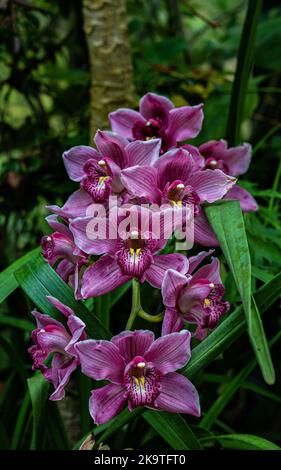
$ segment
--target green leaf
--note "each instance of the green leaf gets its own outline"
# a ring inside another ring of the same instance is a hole
[[[27,320],[13,317],[1,315],[0,318],[0,325],[9,326],[27,331],[32,331],[34,328],[34,324],[31,322]]]
[[[256,361],[257,360],[253,359],[241,370],[237,376],[230,380],[230,381],[225,387],[221,394],[218,398],[209,409],[201,421],[200,425],[206,429],[210,429],[220,414],[226,406],[234,394],[243,384],[248,376],[256,366]],[[281,335],[281,331],[280,330],[270,342],[270,346],[272,346],[280,339]]]
[[[18,260],[11,264],[10,266],[0,273],[0,303],[4,301],[18,286],[18,283],[14,276],[14,272],[29,261],[37,256],[40,251],[40,248],[36,248],[22,257]]]
[[[120,300],[131,287],[131,281],[129,281],[115,289],[115,290],[111,292],[111,299],[110,297],[111,303],[111,308]]]
[[[53,443],[53,449],[62,450],[68,450],[69,446],[68,439],[65,428],[58,406],[55,402],[50,401],[46,404],[47,406],[47,414],[46,412],[47,427],[50,438]]]
[[[248,83],[252,66],[256,32],[258,22],[261,10],[262,0],[248,0],[248,7],[244,24],[239,48],[237,64],[229,111],[226,134],[226,139],[231,147],[240,143],[240,133],[248,87]]]
[[[245,434],[229,434],[227,435],[223,435],[215,436],[211,439],[215,439],[219,440],[223,447],[232,449],[249,450],[281,450],[281,448],[275,444],[261,437],[253,435]]]
[[[48,398],[49,384],[46,380],[41,373],[37,373],[32,377],[27,380],[32,406],[33,424],[31,446],[31,450],[40,450],[43,440],[44,433],[46,428],[45,423],[46,403]]]
[[[242,212],[238,201],[223,201],[206,207],[206,215],[213,228],[220,243],[221,247],[234,278],[242,301],[246,317],[250,339],[265,381],[269,384],[273,384],[275,380],[275,374],[264,330],[258,308],[254,302],[251,302],[251,262]]]
[[[142,415],[145,419],[166,441],[173,449],[178,450],[201,450],[202,447],[199,441],[191,429],[183,418],[179,414],[164,412],[147,411]]]
[[[43,313],[57,316],[57,311],[47,299],[46,296],[50,295],[55,297],[75,311],[76,315],[80,317],[86,324],[86,331],[89,337],[100,339],[106,339],[110,337],[109,333],[94,313],[90,312],[82,303],[75,300],[73,296],[73,291],[57,274],[44,260],[39,254],[36,258],[16,271],[15,276],[20,286],[28,296],[38,307]]]
[[[20,409],[18,414],[16,423],[12,439],[11,449],[18,449],[22,438],[25,426],[26,426],[27,416],[30,409],[31,403],[29,391],[27,391],[25,395]]]

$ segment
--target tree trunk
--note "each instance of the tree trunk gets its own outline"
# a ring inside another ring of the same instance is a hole
[[[83,0],[84,29],[88,46],[91,74],[91,112],[90,133],[92,138],[97,129],[109,128],[108,113],[120,107],[132,107],[134,100],[133,72],[132,67],[130,45],[127,26],[126,5],[126,0]]]

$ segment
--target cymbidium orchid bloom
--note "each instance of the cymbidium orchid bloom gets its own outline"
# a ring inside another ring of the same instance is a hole
[[[65,397],[65,388],[69,381],[72,372],[76,369],[79,364],[79,360],[74,346],[77,342],[87,338],[84,332],[85,324],[75,314],[72,309],[63,304],[54,297],[47,296],[47,298],[64,316],[67,320],[67,329],[63,324],[49,316],[42,314],[36,310],[32,312],[36,320],[37,328],[32,333],[32,340],[34,344],[28,349],[33,361],[33,370],[41,370],[45,378],[53,384],[55,390],[50,397],[51,400],[59,400]],[[52,360],[50,369],[45,364],[45,360],[52,354],[54,354]]]
[[[204,266],[197,270],[196,269],[206,256],[213,252],[209,252],[202,252],[197,255],[189,259],[189,269],[187,275],[183,275],[173,270],[168,270],[165,275],[162,286],[162,295],[164,304],[166,307],[162,328],[162,334],[167,334],[172,332],[179,331],[184,327],[184,320],[192,324],[196,324],[197,326],[193,336],[201,340],[205,338],[209,329],[215,328],[221,316],[227,312],[229,308],[229,303],[221,300],[224,294],[224,287],[221,281],[220,274],[220,265],[218,259],[213,259],[211,263]]]
[[[129,143],[128,140],[113,132],[101,131],[97,131],[94,139],[97,149],[87,146],[80,146],[74,147],[64,153],[63,158],[66,169],[71,180],[80,182],[80,188],[85,191],[79,193],[81,198],[84,194],[85,203],[81,206],[87,205],[89,201],[99,203],[105,203],[108,199],[110,194],[120,195],[124,188],[120,179],[120,175],[123,169],[132,166],[145,164],[150,165],[154,163],[159,157],[160,147],[161,143],[159,139],[147,142],[135,142]],[[77,213],[75,209],[74,216],[82,216],[86,213]]]
[[[130,109],[122,108],[109,114],[109,119],[111,124],[112,130],[131,140],[141,140],[148,141],[156,138],[160,138],[162,142],[162,153],[176,146],[178,142],[193,138],[197,136],[201,129],[203,118],[202,104],[195,106],[186,106],[175,108],[172,102],[165,97],[152,93],[148,93],[140,99],[139,112]]]
[[[201,145],[199,148],[200,153],[205,157],[205,161],[202,164],[202,169],[220,169],[229,175],[234,176],[238,176],[244,174],[248,169],[251,159],[251,153],[252,149],[250,144],[246,143],[240,146],[228,148],[227,142],[222,139],[217,141],[213,140]],[[244,212],[255,211],[258,209],[258,204],[251,194],[239,185],[235,185],[227,194],[223,199],[235,199],[239,200],[241,207]]]
[[[192,383],[185,377],[175,372],[178,369],[183,367],[190,360],[190,333],[184,330],[179,333],[174,333],[154,340],[154,335],[151,331],[142,330],[138,331],[125,331],[114,337],[110,341],[100,340],[88,340],[77,343],[75,347],[81,362],[81,367],[84,374],[96,380],[107,380],[112,383],[92,391],[89,406],[90,413],[96,424],[103,424],[118,414],[127,402],[130,411],[139,406],[143,406],[157,410],[164,410],[170,412],[185,413],[200,417],[200,409],[198,393]]]
[[[80,298],[79,289],[79,274],[82,266],[85,266],[88,260],[88,255],[81,250],[75,245],[72,233],[67,226],[59,221],[56,215],[51,215],[46,218],[48,223],[55,232],[49,235],[43,236],[41,240],[42,255],[48,263],[52,266],[58,262],[56,267],[56,271],[65,282],[69,282],[74,289],[76,297]]]
[[[155,288],[160,288],[162,283],[165,271],[171,267],[182,273],[186,273],[188,266],[187,258],[181,254],[156,254],[166,246],[167,242],[173,231],[173,226],[164,227],[165,217],[164,213],[161,214],[139,206],[134,206],[119,212],[116,218],[116,225],[113,229],[117,238],[110,238],[110,229],[111,219],[106,219],[106,229],[102,237],[97,238],[94,230],[100,220],[90,217],[73,219],[70,226],[76,245],[82,250],[89,254],[102,255],[100,259],[91,265],[84,273],[82,280],[81,294],[83,298],[93,297],[105,294],[124,283],[134,278],[138,279],[142,283],[147,280]],[[121,231],[128,214],[134,215],[128,231]],[[159,228],[159,233],[155,233],[155,227]]]
[[[134,196],[142,198],[151,203],[164,204],[169,203],[173,206],[181,207],[187,204],[194,205],[194,216],[198,215],[199,209],[199,205],[204,202],[211,203],[221,198],[232,188],[237,179],[227,175],[220,170],[208,170],[204,171],[198,170],[191,153],[188,150],[181,148],[171,150],[157,160],[153,167],[145,166],[139,167],[135,166],[124,170],[122,173],[121,179],[128,192]]]

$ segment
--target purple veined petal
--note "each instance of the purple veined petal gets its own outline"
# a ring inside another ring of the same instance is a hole
[[[50,214],[50,215],[45,218],[45,219],[50,227],[55,231],[59,232],[62,234],[66,235],[67,237],[71,237],[72,235],[68,227],[64,224],[58,220],[58,216],[54,214]]]
[[[165,273],[168,269],[172,269],[176,270],[181,273],[185,274],[188,269],[188,260],[184,255],[175,253],[175,254],[154,255],[154,262],[147,270],[144,275],[145,280],[149,282],[152,286],[159,289],[161,288]]]
[[[126,152],[128,159],[128,166],[132,166],[153,165],[158,159],[160,154],[161,144],[161,139],[152,139],[148,141],[136,141],[129,143],[126,147]]]
[[[155,165],[158,171],[158,186],[162,191],[168,182],[171,184],[173,181],[180,180],[185,184],[189,181],[189,177],[194,170],[194,162],[190,153],[182,148],[179,148],[171,150],[159,158]]]
[[[188,273],[191,274],[194,272],[194,271],[201,263],[206,257],[211,256],[214,252],[215,251],[211,249],[211,250],[201,252],[196,255],[189,258],[189,268]]]
[[[85,340],[76,343],[75,348],[77,354],[80,360],[82,372],[86,375],[96,380],[110,380],[110,381],[118,384],[122,382],[124,373],[125,365],[126,365],[124,359],[121,355],[117,346],[110,341],[102,340]]]
[[[229,170],[229,174],[233,176],[238,176],[245,173],[248,169],[251,159],[251,155],[252,149],[250,144],[245,143],[241,146],[233,147],[228,148],[225,140],[222,139],[218,141],[213,140],[201,145],[199,148],[200,152],[207,158],[213,157],[217,160],[223,160],[227,166]]]
[[[83,167],[87,160],[92,159],[96,160],[100,160],[100,156],[96,150],[89,146],[76,146],[67,151],[63,152],[63,159],[66,170],[70,179],[74,181],[81,181],[84,175]]]
[[[214,258],[211,263],[207,264],[194,273],[192,277],[192,282],[196,282],[199,279],[207,279],[212,283],[217,284],[221,284],[220,271],[220,263],[218,259]]]
[[[185,144],[180,147],[181,148],[182,148],[190,153],[194,162],[194,171],[200,170],[204,168],[205,164],[205,159],[201,154],[198,148],[190,144]]]
[[[186,106],[173,109],[169,111],[169,126],[167,130],[167,134],[172,137],[175,142],[182,141],[196,137],[199,133],[201,129],[204,116],[202,108],[203,108],[203,103],[195,106]]]
[[[139,122],[145,123],[146,121],[140,113],[136,111],[129,109],[125,108],[121,108],[116,111],[109,114],[109,119],[111,126],[112,130],[117,133],[126,138],[131,139],[133,138],[132,130],[135,124]]]
[[[72,221],[69,226],[74,238],[76,245],[82,250],[86,253],[98,255],[106,253],[114,253],[116,246],[116,239],[110,239],[109,236],[108,223],[109,225],[108,219],[103,218],[99,217],[94,217],[90,216],[86,217],[77,218]],[[99,237],[96,236],[98,232]]]
[[[75,358],[70,359],[72,360],[67,359],[60,355],[55,355],[52,362],[52,369],[55,369],[57,377],[56,376],[57,385],[55,391],[50,395],[49,399],[53,401],[57,401],[63,399],[65,396],[65,388],[69,381],[71,375],[76,369],[78,364]]]
[[[58,310],[67,318],[71,315],[75,315],[74,311],[69,307],[65,305],[53,296],[46,296],[46,297],[51,304]]]
[[[72,194],[67,200],[63,207],[59,207],[54,205],[48,206],[47,207],[50,211],[55,213],[60,216],[67,219],[86,216],[89,205],[93,204],[93,200],[91,196],[87,192],[82,189],[79,189]]]
[[[109,384],[98,389],[92,391],[91,396],[89,402],[89,408],[90,414],[96,424],[99,425],[104,424],[120,412],[126,402],[125,394],[126,390],[123,386],[114,384]]]
[[[151,118],[157,119],[158,117],[165,125],[167,128],[169,117],[169,111],[174,108],[173,103],[167,98],[163,96],[153,93],[147,93],[141,98],[140,103],[140,112],[143,117],[147,120]]]
[[[154,340],[154,333],[148,330],[137,330],[135,331],[125,331],[115,336],[111,339],[112,343],[118,347],[120,353],[127,363],[131,362],[136,356],[143,356],[149,348]]]
[[[216,247],[220,246],[220,245],[208,221],[203,208],[199,207],[199,212],[198,216],[194,220],[194,235],[195,243],[199,245],[208,247],[213,246],[211,247]]]
[[[160,202],[160,193],[157,187],[157,171],[155,168],[147,166],[139,167],[141,166],[136,166],[122,170],[121,179],[122,183],[127,190],[131,195],[140,197],[145,198],[148,202],[152,202],[156,203]]]
[[[56,268],[56,271],[59,276],[67,283],[69,278],[69,276],[71,276],[75,270],[75,266],[73,262],[66,259],[63,259],[63,260],[59,262]]]
[[[246,190],[238,185],[236,185],[225,195],[224,199],[231,200],[239,200],[241,208],[243,212],[256,211],[258,210],[258,206],[257,202],[253,196]]]
[[[179,369],[186,365],[189,360],[191,355],[190,346],[190,342],[191,336],[190,332],[186,330],[182,330],[181,332],[172,333],[166,336],[162,336],[152,343],[149,349],[144,356],[147,361],[153,364],[157,371],[164,375]]]
[[[212,289],[211,288],[208,279],[201,279],[200,282],[195,282],[191,284],[181,291],[178,301],[178,306],[180,310],[183,314],[187,314],[197,312],[197,311],[201,312],[203,307],[200,306],[209,295]]]
[[[105,162],[107,167],[109,171],[109,173],[112,178],[111,188],[114,193],[121,193],[124,188],[121,181],[120,177],[121,173],[121,169],[118,164],[117,164],[112,160],[110,158],[104,157]]]
[[[177,373],[169,373],[160,379],[161,387],[159,396],[156,399],[154,403],[154,408],[170,412],[185,413],[199,417],[201,412],[200,411],[199,395],[193,384],[185,377]]]
[[[177,304],[177,299],[180,291],[184,287],[190,282],[191,276],[186,276],[178,272],[173,269],[169,269],[169,270],[165,272],[161,290],[164,305],[168,307],[175,308]]]
[[[125,148],[128,143],[128,140],[114,132],[98,130],[95,135],[94,140],[101,156],[108,157],[112,160],[121,168],[127,167],[127,158]]]
[[[179,313],[177,309],[173,308],[167,308],[165,311],[162,325],[161,336],[167,335],[171,333],[178,332],[179,332],[184,328],[184,324],[182,318]]]
[[[199,196],[202,202],[206,201],[210,203],[214,202],[220,199],[233,187],[237,180],[233,177],[227,175],[220,170],[206,170],[204,171],[198,171],[192,174],[189,179],[189,183],[195,190]]]
[[[109,292],[119,286],[129,281],[132,278],[129,276],[122,275],[120,268],[115,259],[108,255],[103,255],[99,260],[92,265],[85,271],[82,279],[82,283],[81,294],[83,299],[90,297],[94,297],[102,295]]]
[[[37,328],[41,328],[44,329],[44,327],[51,324],[60,327],[64,326],[60,322],[53,318],[48,315],[44,314],[41,313],[36,310],[33,310],[31,313],[35,318],[37,326]]]
[[[72,335],[72,337],[68,345],[66,346],[65,351],[75,356],[76,356],[76,351],[74,347],[74,346],[79,340],[81,341],[86,339],[86,335],[84,331],[86,326],[84,322],[78,317],[76,315],[72,315],[68,317],[67,325]]]
[[[54,352],[58,352],[62,354],[65,354],[65,349],[71,339],[70,335],[62,324],[56,325],[50,323],[40,330],[36,330],[36,342],[39,346],[42,351],[46,354],[46,358],[50,354]]]

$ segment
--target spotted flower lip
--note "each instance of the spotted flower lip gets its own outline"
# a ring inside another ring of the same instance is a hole
[[[83,298],[93,297],[105,294],[133,278],[137,279],[141,282],[147,281],[156,288],[160,288],[166,270],[173,267],[184,274],[188,268],[188,262],[185,256],[177,253],[157,255],[159,251],[165,247],[169,237],[173,231],[173,227],[164,227],[165,216],[142,207],[132,206],[117,217],[117,239],[112,239],[105,234],[104,238],[94,238],[91,233],[92,217],[78,218],[73,220],[70,224],[70,229],[73,234],[76,245],[82,250],[89,254],[104,255],[88,268],[83,275],[81,292]],[[135,214],[135,225],[131,227],[129,232],[125,234],[120,230],[128,213]],[[152,229],[160,224],[159,234]],[[110,217],[107,221],[107,229],[109,231]]]
[[[186,330],[160,337],[155,341],[153,332],[146,330],[138,330],[134,331],[125,331],[114,337],[110,341],[102,340],[89,340],[78,342],[75,347],[81,363],[82,373],[96,380],[107,380],[112,383],[92,391],[89,406],[90,414],[96,424],[103,424],[118,414],[126,403],[128,403],[129,412],[139,406],[143,406],[157,410],[190,414],[196,416],[200,416],[200,409],[198,393],[192,383],[185,377],[174,371],[184,366],[190,360],[190,333]]]
[[[215,328],[219,320],[229,309],[229,303],[221,300],[224,294],[224,287],[221,281],[219,272],[220,266],[218,259],[214,258],[211,263],[204,266],[197,270],[200,263],[208,256],[213,253],[211,249],[209,252],[202,252],[197,255],[189,259],[189,269],[187,275],[183,275],[173,270],[168,270],[165,275],[162,286],[162,293],[163,301],[166,307],[162,328],[162,334],[167,334],[176,331],[180,331],[184,326],[184,320],[192,324],[196,324],[197,327],[193,335],[198,339],[204,339],[209,329]]]
[[[79,275],[81,268],[88,262],[88,255],[75,245],[72,233],[66,224],[59,221],[57,215],[53,214],[46,218],[46,220],[50,226],[55,231],[49,235],[43,236],[41,240],[41,244],[42,254],[45,260],[53,267],[57,262],[56,271],[63,280],[70,283],[74,289],[76,298],[80,298],[79,285]]]
[[[176,146],[178,142],[193,138],[197,136],[201,129],[203,118],[202,104],[194,106],[186,106],[175,108],[173,103],[165,97],[152,93],[148,93],[140,99],[139,112],[126,108],[122,108],[109,114],[109,118],[113,131],[117,132],[124,137],[133,140],[141,140],[148,141],[156,138],[160,138],[162,143],[162,151],[164,152]]]
[[[222,198],[236,183],[236,178],[228,176],[220,170],[208,170],[202,171],[197,169],[191,153],[185,149],[181,148],[171,150],[157,160],[153,167],[144,166],[125,169],[122,173],[121,179],[128,192],[135,196],[144,198],[149,202],[160,204],[170,202],[174,205],[182,204],[193,204],[195,209],[195,215],[197,215],[199,204],[206,201],[210,203]]]
[[[69,178],[80,183],[81,188],[91,197],[92,202],[103,203],[107,201],[111,193],[118,195],[122,192],[124,188],[120,179],[121,174],[123,169],[132,166],[145,164],[149,165],[154,163],[159,156],[161,141],[157,139],[145,142],[130,142],[121,136],[113,132],[98,130],[94,139],[97,149],[87,146],[76,146],[63,153],[63,159]]]
[[[36,319],[37,327],[32,333],[32,340],[34,344],[28,349],[33,361],[33,370],[41,370],[45,378],[52,383],[55,389],[50,398],[52,400],[59,400],[65,397],[65,388],[73,371],[79,366],[79,360],[74,346],[77,341],[85,340],[86,336],[84,331],[85,325],[75,314],[73,310],[62,303],[54,297],[47,296],[47,299],[67,318],[67,328],[61,323],[48,315],[43,314],[35,310],[32,313]],[[45,364],[46,359],[51,355],[49,354],[54,354],[52,360],[51,367],[47,368]]]

